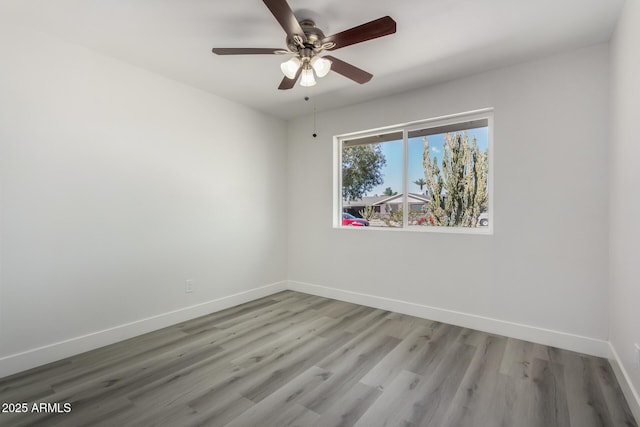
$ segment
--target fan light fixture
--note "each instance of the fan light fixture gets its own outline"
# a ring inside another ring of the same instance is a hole
[[[290,79],[295,79],[297,72],[301,65],[301,61],[297,57],[293,57],[285,62],[281,63],[281,69],[284,75]]]
[[[307,87],[316,85],[316,81],[315,76],[321,78],[327,75],[331,68],[331,61],[318,56],[315,56],[311,58],[306,57],[301,60],[297,57],[293,57],[281,64],[281,70],[286,77],[290,79],[295,79],[299,69],[302,67],[300,85]]]
[[[324,58],[318,56],[314,56],[310,61],[310,64],[319,78],[321,78],[327,75],[331,68],[331,61]]]
[[[303,69],[301,74],[300,85],[306,87],[314,86],[316,85],[316,81],[314,77],[313,69],[307,65],[303,68]]]

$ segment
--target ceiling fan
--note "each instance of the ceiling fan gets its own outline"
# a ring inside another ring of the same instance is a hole
[[[312,86],[316,84],[315,76],[322,78],[331,70],[361,84],[368,82],[374,75],[329,55],[322,56],[318,55],[324,51],[331,51],[348,46],[395,33],[396,29],[396,22],[388,16],[377,19],[330,36],[325,36],[312,20],[307,19],[298,21],[286,0],[263,0],[266,5],[287,34],[286,41],[287,49],[269,48],[212,48],[213,53],[220,55],[271,54],[294,54],[292,58],[281,64],[281,69],[285,76],[277,89],[283,90],[292,89],[300,76],[300,86]]]

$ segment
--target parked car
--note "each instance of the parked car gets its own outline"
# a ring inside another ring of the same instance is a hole
[[[478,225],[481,226],[488,226],[489,222],[489,216],[487,212],[483,212],[479,215],[478,220]]]
[[[370,226],[369,221],[366,221],[368,220],[362,218],[358,218],[348,213],[344,212],[343,211],[342,220],[342,225],[345,226]]]

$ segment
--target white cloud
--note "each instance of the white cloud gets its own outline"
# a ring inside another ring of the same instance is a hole
[[[440,153],[440,150],[436,147],[431,147],[431,150],[435,153]]]

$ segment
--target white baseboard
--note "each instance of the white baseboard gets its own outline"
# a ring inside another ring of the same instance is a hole
[[[621,362],[617,352],[612,344],[609,342],[610,350],[610,355],[609,360],[618,381],[629,406],[636,420],[640,423],[640,393],[634,387],[629,374],[628,373]]]
[[[121,325],[92,333],[10,355],[0,358],[0,378],[74,355],[156,330],[244,303],[285,290],[287,282],[283,281],[187,307]]]
[[[372,307],[396,312],[491,333],[519,339],[601,357],[608,358],[610,354],[609,342],[578,335],[520,324],[481,316],[393,299],[301,282],[289,280],[287,288],[292,290]]]

